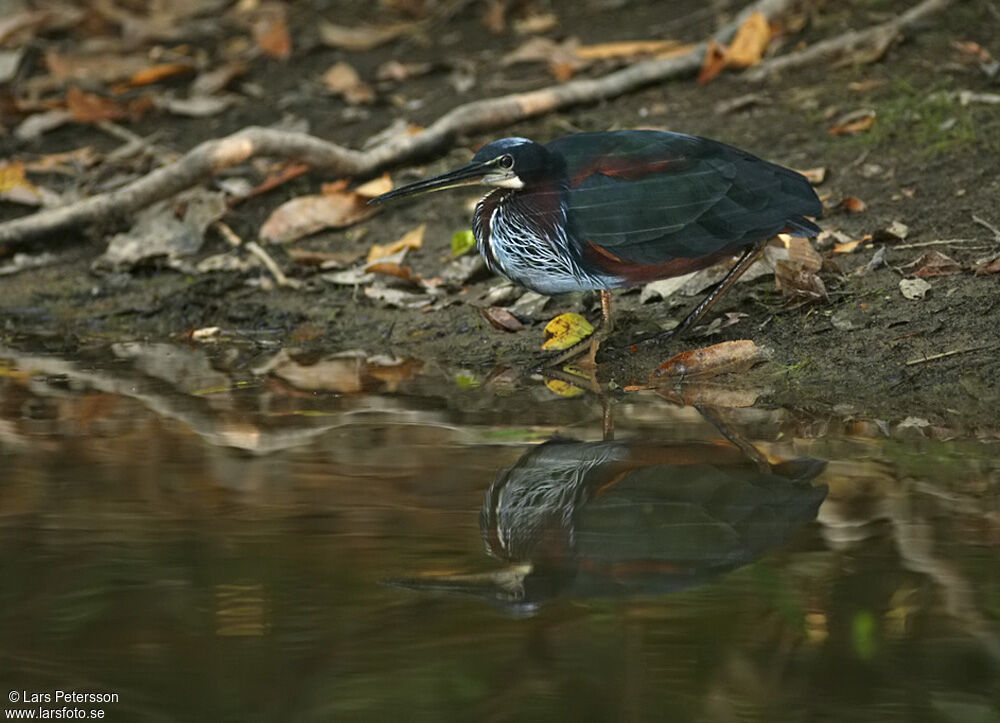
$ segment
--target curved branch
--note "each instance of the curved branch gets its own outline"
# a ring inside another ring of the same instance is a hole
[[[924,0],[911,9],[883,23],[861,30],[849,31],[838,36],[818,42],[800,51],[770,59],[745,72],[742,76],[751,81],[762,81],[772,75],[795,68],[861,51],[870,51],[876,58],[881,56],[893,41],[904,31],[913,27],[931,15],[947,8],[955,0]]]
[[[309,135],[251,126],[229,136],[202,143],[171,164],[158,169],[121,188],[62,207],[44,210],[0,225],[0,243],[20,244],[62,229],[87,225],[107,218],[121,218],[194,185],[226,169],[257,156],[269,156],[304,162],[315,168],[350,177],[362,177],[416,158],[429,156],[448,148],[457,136],[489,130],[571,106],[609,99],[657,82],[695,74],[701,65],[708,45],[702,42],[683,55],[641,62],[597,79],[582,79],[534,91],[472,102],[455,108],[416,135],[395,137],[368,151],[360,153]],[[717,41],[728,42],[745,19],[757,11],[772,19],[789,8],[796,0],[757,0],[745,8],[735,19],[716,34]]]

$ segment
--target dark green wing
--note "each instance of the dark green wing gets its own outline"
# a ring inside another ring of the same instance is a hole
[[[568,184],[568,222],[572,237],[580,244],[591,243],[624,260],[640,264],[662,264],[678,258],[695,258],[745,246],[785,230],[802,235],[815,235],[820,230],[803,216],[820,216],[822,208],[807,180],[800,174],[768,162],[725,144],[695,136],[657,131],[620,131],[570,135],[546,145],[564,159]]]

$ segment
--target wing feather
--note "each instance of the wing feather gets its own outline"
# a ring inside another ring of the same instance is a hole
[[[624,260],[639,264],[664,264],[677,259],[705,257],[751,244],[789,228],[792,232],[813,234],[819,230],[803,216],[820,216],[822,208],[807,180],[799,174],[722,143],[694,136],[658,131],[623,131],[603,133],[577,134],[554,141],[546,146],[565,160],[568,185],[567,219],[572,237],[580,244],[591,243]]]

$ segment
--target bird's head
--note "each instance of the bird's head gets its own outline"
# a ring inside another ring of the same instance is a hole
[[[468,164],[435,177],[404,186],[372,199],[369,203],[381,203],[388,200],[433,191],[471,185],[482,184],[498,188],[519,189],[530,183],[543,177],[552,164],[551,154],[544,146],[524,138],[512,137],[498,140],[483,146]]]

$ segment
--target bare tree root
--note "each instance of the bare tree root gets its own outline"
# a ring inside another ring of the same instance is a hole
[[[905,31],[914,27],[931,15],[946,9],[955,0],[924,0],[911,9],[883,23],[861,30],[849,31],[838,36],[815,43],[801,51],[777,57],[764,62],[745,72],[743,76],[748,80],[758,82],[783,71],[799,68],[811,64],[836,58],[859,54],[875,59],[881,57],[895,40]]]

